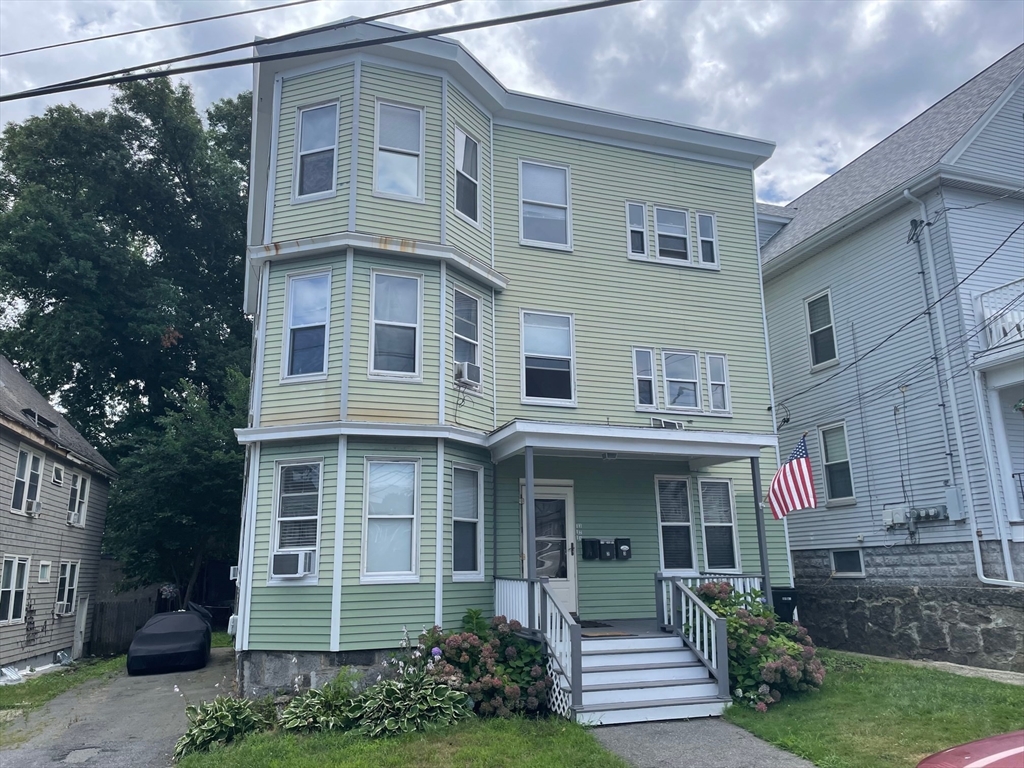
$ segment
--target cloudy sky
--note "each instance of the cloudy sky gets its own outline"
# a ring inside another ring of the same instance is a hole
[[[787,202],[848,162],[1024,40],[1024,11],[1020,0],[869,0],[861,2],[719,2],[676,0],[643,0],[634,4],[456,35],[506,86],[551,97],[773,140],[778,146],[774,157],[758,171],[759,198],[771,202]],[[318,0],[300,6],[36,53],[0,58],[0,92],[5,93],[264,36],[280,34],[342,18],[419,4],[420,0]],[[0,0],[0,53],[283,2],[279,0]],[[464,0],[451,5],[393,19],[392,23],[423,29],[565,4],[565,0]],[[0,104],[0,123],[22,120],[59,101],[72,101],[86,108],[101,108],[110,96],[104,88]],[[201,107],[250,86],[252,73],[245,67],[189,76]]]

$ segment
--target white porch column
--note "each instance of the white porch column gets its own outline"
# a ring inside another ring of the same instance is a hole
[[[763,585],[765,597],[769,608],[774,608],[770,578],[769,565],[763,511],[764,506],[762,494],[759,461],[759,457],[752,457],[750,460],[757,532],[761,569],[763,576]]]
[[[534,456],[533,447],[528,445],[524,448],[525,470],[525,480],[524,499],[526,528],[525,532],[526,540],[525,554],[526,552],[527,569],[530,629],[540,629],[533,626],[536,613],[536,596],[533,586],[537,577],[536,568],[536,530],[535,507]]]

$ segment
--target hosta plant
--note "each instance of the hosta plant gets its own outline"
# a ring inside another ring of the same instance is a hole
[[[423,729],[429,725],[448,726],[473,715],[467,695],[448,687],[433,677],[419,670],[410,670],[397,679],[384,680],[366,689],[352,701],[347,713],[353,722],[358,722],[360,731],[371,737],[394,735]]]
[[[208,751],[212,746],[227,744],[249,734],[267,730],[273,727],[275,722],[273,706],[268,700],[239,699],[228,696],[222,696],[196,705],[188,705],[185,711],[191,725],[176,744],[173,757],[177,760],[193,752]]]
[[[312,689],[291,700],[282,713],[280,720],[283,729],[296,732],[314,732],[328,730],[347,730],[355,725],[351,715],[354,686],[357,675],[343,671],[335,679],[328,682],[319,689]]]

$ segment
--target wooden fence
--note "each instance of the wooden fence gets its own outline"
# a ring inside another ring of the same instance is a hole
[[[149,597],[128,601],[104,601],[95,604],[90,639],[90,654],[97,656],[105,656],[121,654],[127,651],[136,632],[155,613],[155,601]]]

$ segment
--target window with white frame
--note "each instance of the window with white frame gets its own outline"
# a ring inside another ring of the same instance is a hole
[[[689,211],[655,207],[656,257],[661,259],[690,262],[689,233]]]
[[[691,513],[689,495],[689,482],[686,478],[670,477],[656,477],[656,500],[659,519],[661,558],[661,566],[663,570],[674,570],[691,571],[695,569]]]
[[[665,384],[665,404],[668,409],[701,410],[701,398],[699,374],[699,360],[696,352],[670,351],[663,351],[663,369]]]
[[[482,519],[483,481],[482,470],[478,467],[454,466],[453,471],[453,505],[452,509],[453,523],[452,541],[453,561],[453,580],[483,579],[483,523]]]
[[[455,288],[454,293],[453,351],[455,363],[464,363],[476,366],[480,366],[480,326],[479,322],[480,304],[478,299]]]
[[[298,135],[295,172],[295,195],[296,199],[333,192],[335,188],[337,163],[336,159],[338,136],[338,104],[330,104],[321,106],[300,109],[298,113]]]
[[[455,169],[456,173],[455,182],[455,207],[458,212],[475,223],[479,222],[479,145],[477,141],[468,135],[460,128],[456,126],[455,131]]]
[[[272,577],[299,577],[312,574],[316,569],[316,553],[318,549],[322,494],[323,461],[297,461],[277,464],[277,492],[271,573]]]
[[[41,561],[38,566],[37,583],[50,583],[51,565],[51,561]]]
[[[571,248],[571,213],[569,171],[568,167],[521,161],[520,166],[521,224],[521,239],[524,243],[551,246],[567,249]]]
[[[626,202],[628,246],[628,255],[632,257],[647,258],[647,206],[641,203]]]
[[[845,578],[856,578],[865,576],[861,550],[857,549],[850,550],[830,550],[831,567],[833,577]]]
[[[67,511],[67,523],[76,526],[84,526],[86,521],[90,488],[91,484],[89,476],[74,472],[70,476],[70,490]]]
[[[637,409],[656,409],[654,377],[654,363],[653,350],[649,348],[634,348],[633,353],[635,392],[635,401]]]
[[[822,448],[826,491],[826,497],[828,501],[850,500],[854,498],[854,492],[845,423],[837,423],[819,428],[820,439]]]
[[[418,495],[418,462],[406,460],[368,459],[366,463],[365,516],[364,576],[381,580],[395,579],[406,580],[415,577],[418,564],[417,539]]]
[[[375,175],[375,191],[382,194],[419,200],[422,196],[422,180],[423,132],[424,112],[422,108],[377,102],[377,119]]]
[[[20,513],[32,513],[40,497],[41,476],[43,465],[43,459],[42,455],[25,448],[21,448],[18,455],[11,504],[11,510]]]
[[[51,483],[57,486],[62,486],[64,481],[64,467],[58,463],[54,463],[53,465],[51,477]]]
[[[736,547],[735,524],[731,483],[727,480],[710,479],[700,478],[699,485],[705,555],[705,563],[707,571],[727,571],[740,569]]]
[[[523,330],[523,399],[539,401],[557,401],[569,403],[574,402],[573,359],[573,340],[572,317],[567,315],[532,312],[523,312],[522,318]]]
[[[78,576],[79,576],[80,562],[76,561],[65,561],[60,563],[56,603],[54,612],[58,615],[67,615],[75,613]]]
[[[28,574],[30,566],[30,558],[10,555],[4,555],[2,562],[2,572],[0,572],[0,624],[24,622]]]
[[[731,411],[727,360],[726,355],[707,353],[706,358],[710,411],[726,413]]]
[[[714,266],[718,264],[717,226],[715,215],[710,213],[697,213],[697,225],[700,259],[700,263],[705,266]]]
[[[419,375],[420,311],[420,278],[375,271],[373,275],[373,293],[372,340],[371,373],[389,376],[414,377]]]
[[[330,299],[331,277],[330,272],[306,275],[293,275],[288,277],[288,322],[286,342],[286,377],[315,376],[325,374],[327,365],[327,334]]]
[[[834,332],[834,324],[831,305],[830,292],[827,291],[806,301],[806,308],[810,349],[812,368],[837,360],[837,351]]]

